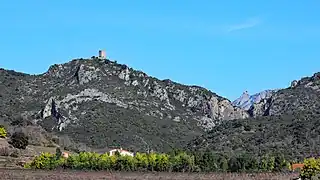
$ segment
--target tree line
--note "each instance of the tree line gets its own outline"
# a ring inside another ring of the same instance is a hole
[[[44,169],[55,169],[60,168],[82,170],[96,170],[119,171],[147,171],[170,172],[278,172],[280,171],[289,170],[291,164],[281,155],[266,155],[259,158],[244,153],[238,155],[228,156],[224,154],[217,154],[209,151],[203,152],[189,152],[178,150],[173,151],[169,153],[136,153],[134,157],[121,155],[117,153],[111,157],[108,153],[102,154],[91,152],[81,152],[78,154],[72,154],[67,158],[62,158],[60,149],[57,149],[57,154],[43,153],[36,157],[32,162],[25,164],[25,168]]]

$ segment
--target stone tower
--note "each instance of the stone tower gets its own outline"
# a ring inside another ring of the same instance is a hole
[[[99,59],[105,59],[106,58],[106,54],[105,50],[99,50]]]

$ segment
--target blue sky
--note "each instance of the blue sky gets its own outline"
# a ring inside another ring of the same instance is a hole
[[[0,67],[35,74],[42,73],[46,71],[50,65],[67,62],[74,58],[95,56],[100,48],[105,49],[109,58],[143,71],[150,75],[163,79],[169,79],[186,84],[203,86],[219,94],[232,100],[239,96],[246,90],[253,93],[268,89],[287,87],[292,80],[305,76],[309,76],[316,72],[320,71],[320,1],[316,0],[295,1],[283,0],[249,0],[218,1],[210,0],[99,0],[94,1],[74,0],[41,0],[25,1],[0,1]]]

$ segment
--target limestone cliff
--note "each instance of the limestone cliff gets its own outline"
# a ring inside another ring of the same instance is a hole
[[[77,59],[65,64],[51,66],[46,73],[39,75],[29,75],[1,69],[0,74],[0,98],[2,103],[0,107],[0,120],[11,119],[15,116],[23,114],[34,122],[47,130],[70,138],[76,143],[84,143],[91,147],[100,148],[119,145],[139,149],[152,148],[158,150],[168,149],[172,147],[177,147],[193,137],[211,129],[223,120],[240,119],[250,116],[246,111],[232,105],[230,101],[202,87],[184,85],[167,80],[160,80],[141,72],[109,60],[91,59]]]

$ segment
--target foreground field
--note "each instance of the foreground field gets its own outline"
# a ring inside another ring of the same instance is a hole
[[[1,180],[39,180],[37,179],[56,180],[60,179],[69,180],[75,180],[79,179],[84,180],[84,179],[89,180],[121,180],[184,180],[246,180],[290,180],[298,176],[298,174],[278,173],[245,174],[225,173],[198,174],[194,173],[190,174],[184,173],[146,173],[116,172],[112,173],[106,172],[95,172],[73,171],[39,171],[19,169],[0,169],[0,174]]]

